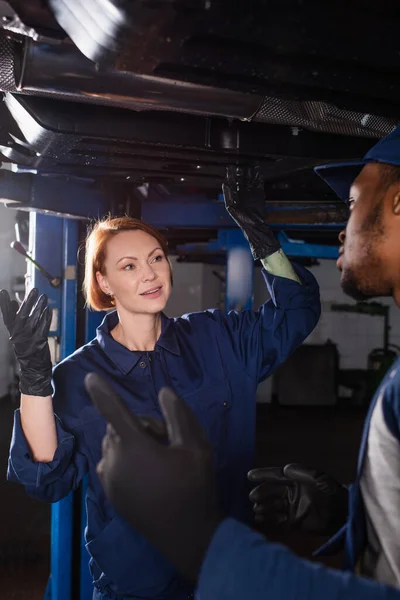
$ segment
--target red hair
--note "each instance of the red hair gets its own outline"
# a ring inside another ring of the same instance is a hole
[[[166,257],[168,258],[168,247],[166,239],[156,229],[142,221],[128,216],[122,217],[107,217],[95,223],[86,239],[85,272],[85,276],[83,286],[83,290],[88,307],[94,310],[99,311],[107,310],[114,307],[114,305],[111,297],[102,291],[97,280],[96,272],[105,273],[104,265],[106,256],[106,249],[108,241],[113,237],[123,231],[130,231],[141,230],[155,238],[160,245]],[[171,279],[172,277],[172,266],[171,268]]]

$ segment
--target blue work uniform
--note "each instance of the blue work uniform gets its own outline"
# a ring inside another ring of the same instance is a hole
[[[219,310],[210,310],[177,318],[162,317],[162,332],[153,352],[132,352],[112,338],[110,332],[118,323],[117,312],[109,313],[97,331],[97,337],[55,367],[53,376],[55,392],[53,400],[59,447],[50,463],[34,463],[21,427],[20,412],[16,410],[8,473],[9,480],[22,483],[33,497],[49,502],[59,501],[77,486],[88,472],[87,506],[88,522],[86,532],[87,549],[91,557],[90,568],[95,588],[106,598],[148,598],[160,600],[186,599],[190,591],[171,565],[142,537],[128,527],[115,513],[105,497],[96,473],[96,464],[101,460],[101,443],[106,430],[106,423],[91,402],[84,387],[84,377],[89,372],[96,372],[107,378],[128,407],[136,414],[161,418],[157,396],[161,387],[170,386],[189,405],[205,429],[215,452],[221,505],[226,514],[244,520],[250,517],[251,508],[248,496],[247,472],[253,465],[255,442],[256,391],[258,383],[271,374],[303,341],[317,324],[320,314],[319,288],[314,278],[305,268],[295,266],[303,285],[291,280],[264,273],[271,299],[257,311],[231,312],[227,314]]]
[[[379,387],[369,408],[361,441],[356,478],[349,490],[349,511],[347,523],[321,548],[315,553],[318,557],[343,551],[344,560],[343,569],[353,571],[358,564],[360,571],[378,580],[400,586],[400,539],[399,535],[400,527],[400,357],[389,370]]]
[[[242,523],[228,518],[220,524],[213,537],[204,560],[198,583],[198,595],[201,600],[368,600],[400,600],[400,590],[353,574],[330,569],[318,564],[309,562],[294,555],[285,547],[271,543]]]

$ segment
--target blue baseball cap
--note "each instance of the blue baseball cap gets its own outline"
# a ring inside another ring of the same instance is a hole
[[[349,199],[351,185],[365,165],[372,162],[383,163],[396,166],[400,166],[400,126],[397,126],[391,133],[382,139],[369,150],[362,160],[322,165],[314,168],[314,171],[329,185],[339,198],[347,202]]]

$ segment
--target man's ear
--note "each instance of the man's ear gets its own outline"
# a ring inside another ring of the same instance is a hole
[[[393,197],[392,205],[392,209],[395,215],[400,215],[400,191],[399,189]]]

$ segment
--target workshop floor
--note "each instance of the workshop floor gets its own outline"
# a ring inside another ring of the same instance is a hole
[[[365,414],[359,410],[347,411],[336,409],[279,408],[262,406],[259,410],[257,426],[257,466],[277,466],[292,462],[302,462],[326,470],[343,482],[350,482],[354,475],[360,437]],[[20,486],[8,484],[5,480],[7,456],[12,424],[12,405],[2,402],[0,406],[0,496],[1,500],[0,545],[0,556],[4,556],[6,549],[8,556],[7,565],[3,557],[0,567],[0,600],[43,600],[49,571],[48,558],[49,506],[28,499]],[[290,535],[284,538],[280,535],[276,538],[290,547],[300,555],[307,556],[321,543],[321,539]],[[26,557],[25,565],[18,566],[18,558]]]
[[[0,596],[2,600],[44,600],[45,593],[49,572],[48,565],[43,563],[28,565],[10,568],[0,568],[0,575],[1,587]]]
[[[7,483],[6,478],[7,461],[13,421],[13,412],[14,408],[9,400],[2,398],[0,402],[0,596],[1,600],[43,600],[49,573],[49,536],[50,506],[28,498],[21,485]]]

